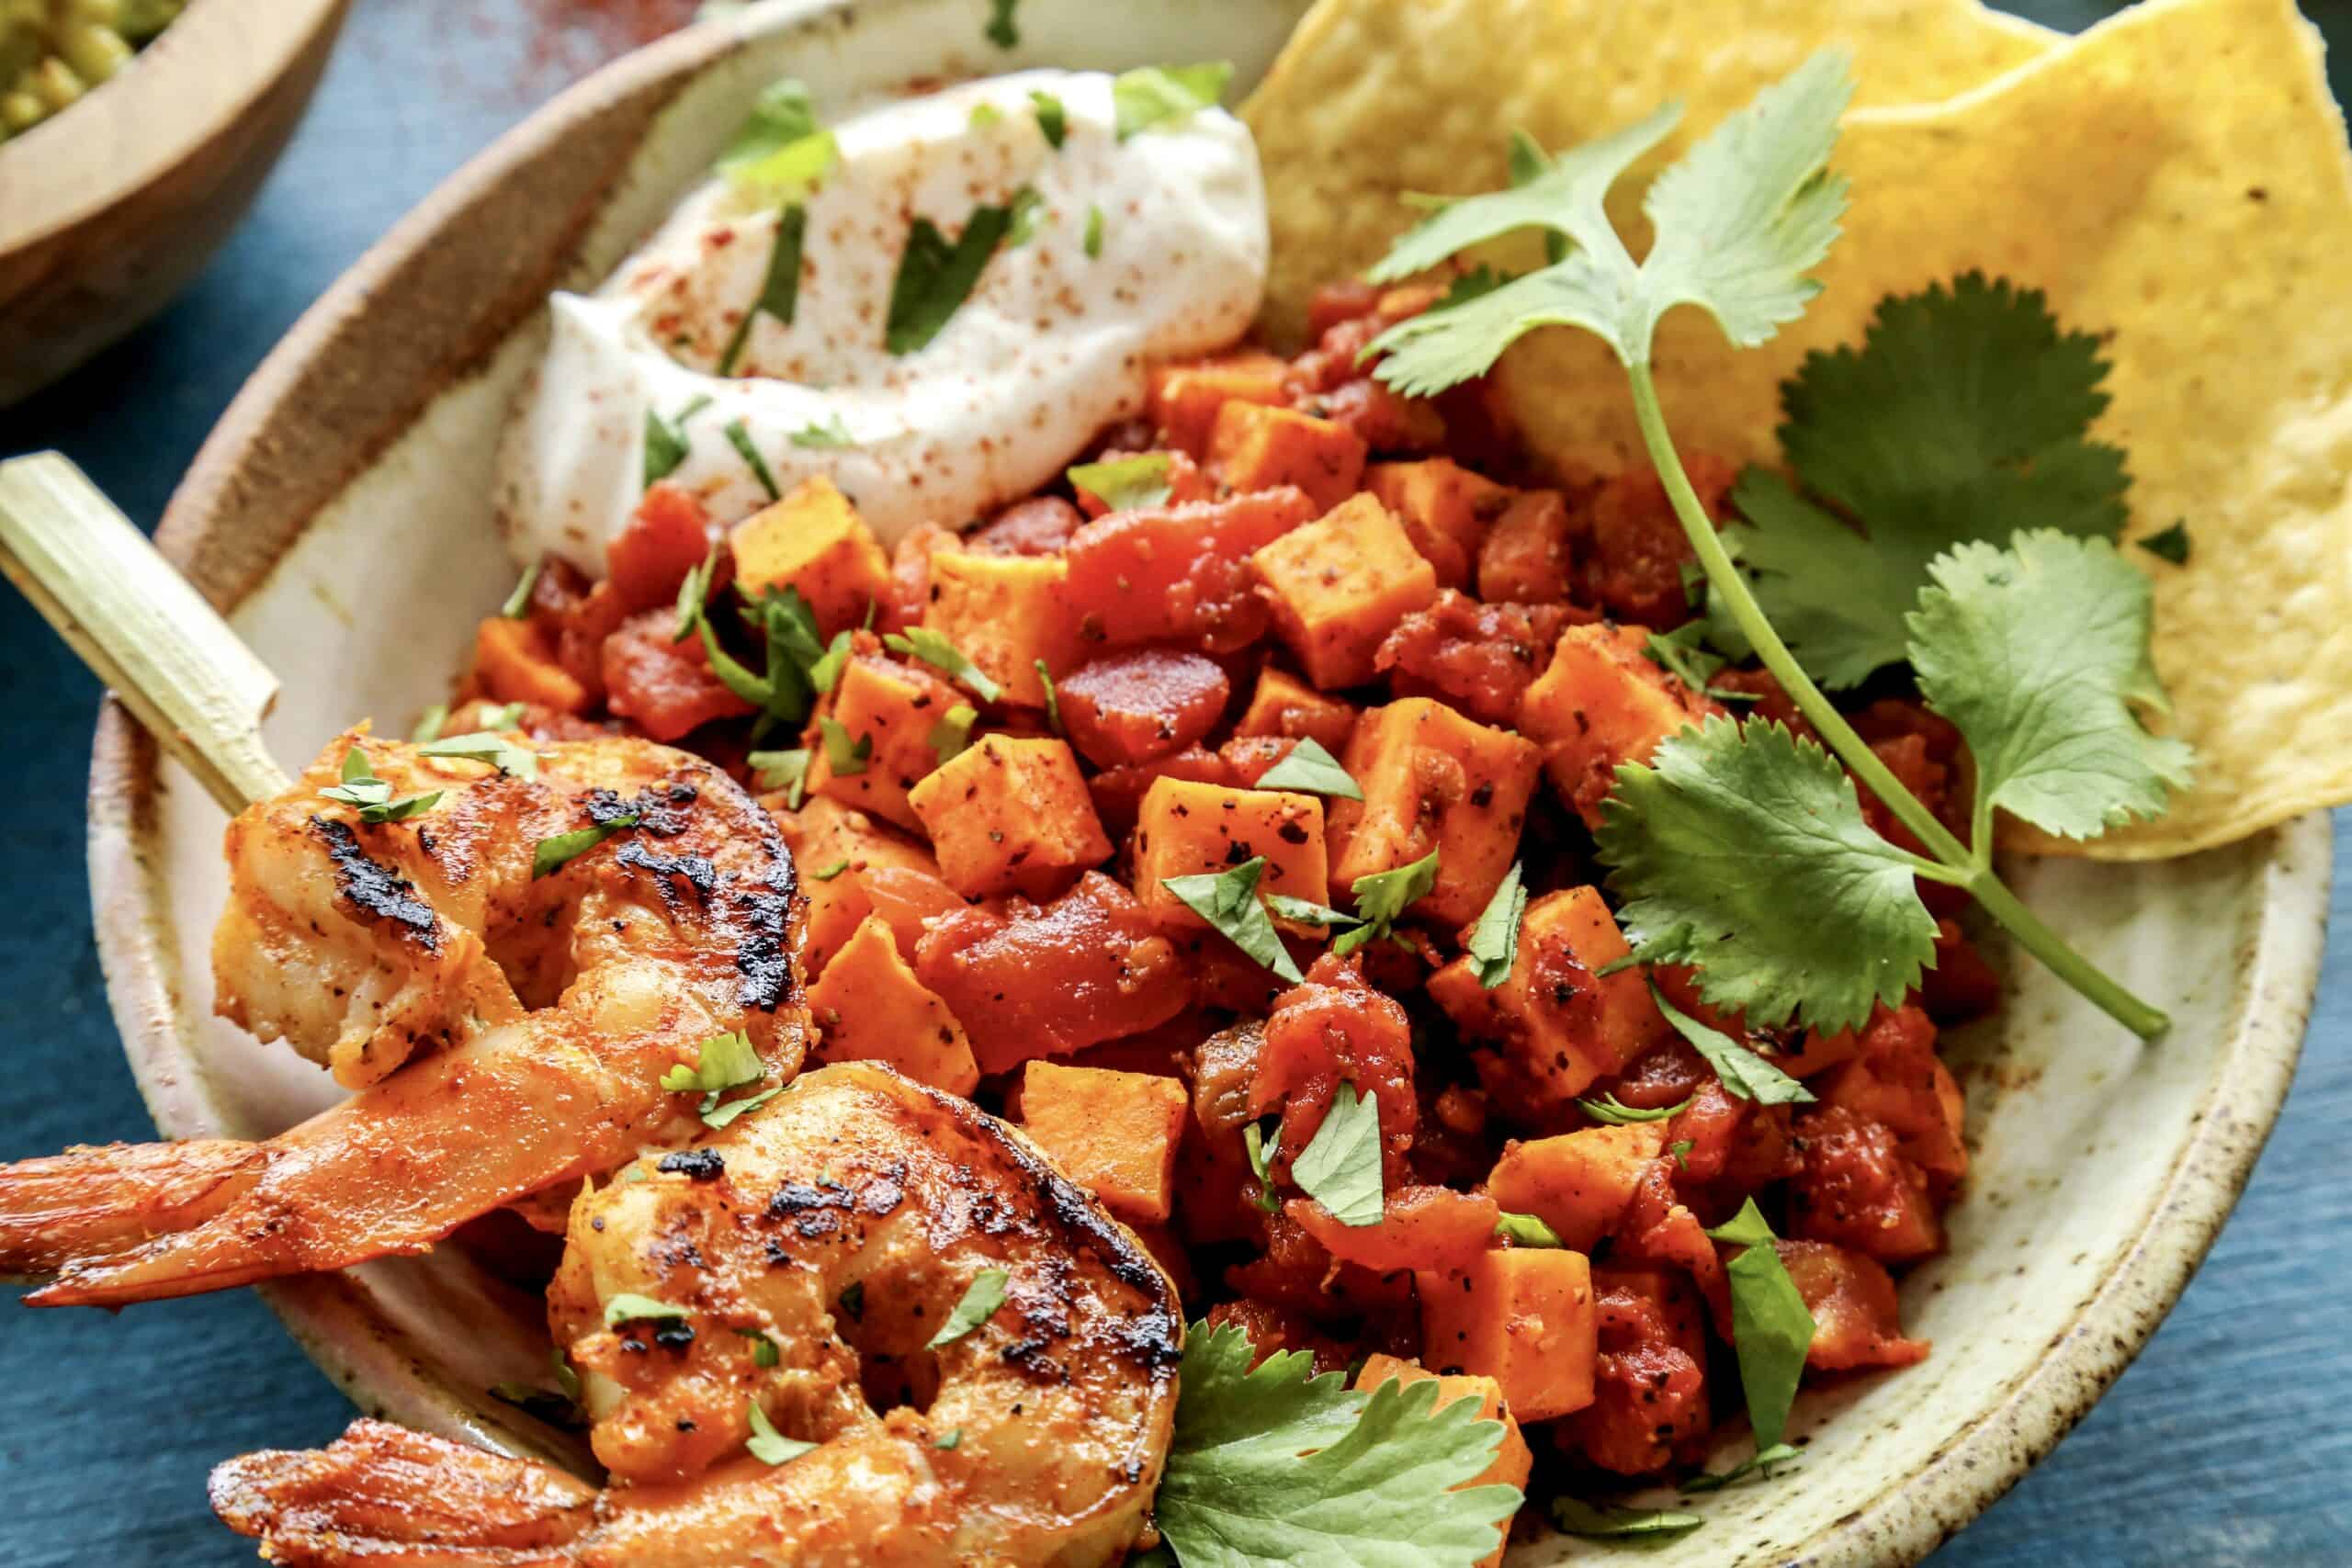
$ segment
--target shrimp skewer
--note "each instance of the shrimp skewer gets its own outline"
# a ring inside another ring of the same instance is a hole
[[[549,1324],[582,1374],[594,1450],[614,1481],[599,1495],[548,1469],[363,1420],[322,1452],[262,1452],[223,1464],[211,1481],[215,1511],[281,1564],[433,1564],[439,1568],[729,1568],[978,1562],[1079,1568],[1117,1562],[1139,1536],[1170,1439],[1182,1328],[1172,1287],[1141,1246],[1010,1131],[973,1107],[870,1064],[846,1063],[806,1075],[773,1103],[695,1149],[646,1158],[573,1206],[564,1260],[549,1293]],[[966,1292],[989,1269],[1004,1273],[1003,1303],[967,1334],[933,1344]],[[745,1451],[754,1406],[784,1436],[818,1445],[777,1465]]]
[[[790,954],[794,872],[769,817],[708,762],[648,742],[616,738],[545,747],[531,779],[352,732],[330,747],[288,794],[248,809],[227,830],[232,899],[213,947],[221,1013],[328,1063],[356,1096],[273,1139],[82,1148],[0,1168],[0,1272],[58,1275],[30,1303],[109,1305],[211,1290],[426,1248],[471,1217],[556,1184],[616,1167],[650,1144],[682,1144],[699,1131],[692,1098],[662,1089],[660,1077],[714,1035],[744,1031],[775,1081],[797,1071],[807,1032]],[[368,824],[356,806],[327,796],[355,747],[397,799],[440,791],[434,807],[399,821]],[[539,842],[592,828],[609,831],[545,875],[533,874]]]

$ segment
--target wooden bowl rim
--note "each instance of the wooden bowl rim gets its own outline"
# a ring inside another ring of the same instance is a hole
[[[327,33],[340,27],[350,0],[197,0],[135,57],[123,71],[48,119],[0,145],[0,186],[11,198],[0,210],[0,258],[54,238],[171,175],[195,151],[227,131]],[[253,70],[225,96],[215,89],[219,56],[204,46],[239,32],[261,45],[240,53]],[[38,154],[70,132],[86,141],[96,130],[111,154],[98,169],[68,157],[42,159]],[[191,101],[208,112],[182,118],[178,106]],[[97,131],[99,116],[110,117],[106,130]]]

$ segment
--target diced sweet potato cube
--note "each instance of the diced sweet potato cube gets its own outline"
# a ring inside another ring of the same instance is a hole
[[[621,610],[628,614],[673,602],[687,574],[701,564],[710,551],[711,533],[708,515],[698,498],[678,484],[663,480],[648,488],[628,523],[605,545],[606,578]]]
[[[808,798],[798,811],[775,811],[779,829],[795,861],[800,888],[808,902],[799,949],[804,976],[813,981],[874,908],[867,890],[867,874],[887,868],[913,870],[936,878],[938,867],[930,852],[858,811],[822,796]]]
[[[474,673],[485,693],[502,703],[525,702],[571,714],[585,713],[591,700],[587,688],[563,667],[558,659],[555,640],[537,621],[500,615],[481,621],[477,632]]]
[[[1294,485],[1307,494],[1320,510],[1329,511],[1356,491],[1367,454],[1363,440],[1338,424],[1288,409],[1230,400],[1218,410],[1210,435],[1208,460],[1233,491],[1247,492]]]
[[[1435,1273],[1416,1275],[1424,1337],[1423,1360],[1444,1374],[1464,1373],[1493,1378],[1515,1417],[1544,1421],[1582,1408],[1592,1402],[1597,1346],[1597,1320],[1589,1259],[1577,1251],[1516,1247],[1482,1253],[1465,1274],[1451,1277]]]
[[[737,524],[729,534],[738,585],[755,595],[768,589],[796,588],[808,601],[822,637],[862,624],[869,606],[888,595],[890,566],[879,544],[853,504],[828,478],[819,475],[804,480],[780,500]]]
[[[1252,566],[1270,596],[1276,626],[1315,685],[1327,690],[1360,684],[1374,676],[1377,649],[1402,618],[1433,602],[1437,592],[1434,570],[1416,550],[1394,516],[1373,496],[1356,494],[1314,523],[1295,530],[1253,554]]]
[[[1262,665],[1250,703],[1235,727],[1236,736],[1313,739],[1336,756],[1343,750],[1357,721],[1357,709],[1344,699],[1322,694],[1283,670]]]
[[[1194,783],[1221,785],[1238,783],[1222,756],[1200,747],[1193,747],[1148,762],[1103,770],[1089,777],[1088,784],[1098,815],[1115,841],[1124,841],[1137,821],[1143,797],[1159,778],[1172,778]]]
[[[1040,660],[1057,678],[1080,657],[1077,625],[1065,591],[1069,566],[1060,557],[1003,557],[942,549],[931,558],[931,600],[922,624],[944,636],[973,663],[1003,687],[1003,702],[1035,708],[1045,707],[1045,686],[1035,666]]]
[[[922,985],[900,953],[888,923],[871,915],[862,921],[807,993],[811,1012],[820,1034],[814,1058],[820,1064],[861,1059],[886,1063],[910,1077],[953,1095],[968,1096],[978,1082],[978,1072],[965,1031],[942,999]]]
[[[1627,944],[1598,889],[1584,886],[1532,899],[1525,911],[1514,969],[1499,987],[1485,989],[1468,958],[1456,960],[1430,977],[1427,992],[1465,1034],[1500,1045],[1500,1066],[1514,1088],[1544,1109],[1561,1108],[1601,1077],[1621,1073],[1633,1059],[1668,1036],[1668,1026],[1638,969],[1627,968],[1602,977],[1598,972],[1627,955]]]
[[[1104,768],[1145,762],[1199,743],[1221,719],[1230,695],[1229,681],[1222,666],[1201,653],[1160,649],[1137,649],[1103,654],[1081,665],[1057,682],[1059,712],[1073,745],[1089,760]]]
[[[1036,1057],[1065,1055],[1161,1024],[1190,1004],[1190,984],[1174,947],[1122,885],[1091,871],[1069,893],[1042,908],[1016,904],[1009,912],[985,906],[966,908],[933,921],[920,942],[915,968],[924,984],[941,996],[964,1023],[983,1072],[1001,1073]]]
[[[1465,1398],[1476,1401],[1479,1419],[1501,1421],[1505,1431],[1490,1466],[1455,1489],[1498,1484],[1525,1488],[1532,1470],[1532,1454],[1513,1415],[1505,1404],[1499,1384],[1490,1377],[1439,1374],[1384,1352],[1375,1352],[1366,1358],[1353,1385],[1359,1392],[1371,1393],[1390,1381],[1408,1383],[1434,1379],[1440,1387],[1431,1410],[1442,1409]],[[1499,1568],[1508,1540],[1499,1538],[1494,1552],[1480,1560],[1476,1568]],[[1508,1529],[1498,1533],[1507,1539]]]
[[[909,830],[922,831],[923,823],[908,798],[912,785],[936,769],[939,757],[930,737],[946,713],[965,699],[926,668],[876,655],[861,655],[848,660],[828,702],[819,710],[841,725],[854,751],[863,740],[872,742],[861,769],[838,773],[824,744],[815,744],[807,779],[807,792],[865,810]]]
[[[1070,1179],[1091,1191],[1116,1214],[1132,1223],[1161,1223],[1171,1214],[1176,1155],[1190,1110],[1185,1086],[1172,1077],[1032,1061],[1025,1066],[1021,1096],[1021,1125]]]
[[[1499,1210],[1492,1198],[1440,1186],[1412,1184],[1387,1192],[1382,1219],[1371,1225],[1349,1225],[1314,1199],[1288,1199],[1283,1211],[1340,1260],[1384,1273],[1402,1269],[1418,1269],[1438,1274],[1459,1273],[1494,1245]]]
[[[1510,504],[1515,492],[1444,457],[1414,462],[1374,464],[1365,471],[1364,487],[1397,516],[1415,548],[1431,563],[1441,587],[1456,590],[1470,587],[1481,547],[1491,524]]]
[[[1411,863],[1436,849],[1440,855],[1435,884],[1415,907],[1418,914],[1451,925],[1476,919],[1512,864],[1541,761],[1537,747],[1521,737],[1471,721],[1442,703],[1411,697],[1363,714],[1344,753],[1344,766],[1364,793],[1363,801],[1333,799],[1329,809],[1333,880],[1340,885]]]
[[[1540,604],[1566,600],[1569,591],[1574,525],[1563,497],[1554,491],[1529,491],[1511,497],[1482,540],[1477,563],[1477,587],[1480,599],[1497,603]]]
[[[1211,432],[1219,411],[1227,400],[1276,406],[1286,402],[1287,362],[1263,351],[1247,351],[1215,359],[1155,367],[1149,373],[1147,408],[1150,418],[1172,443],[1196,457],[1206,455]]]
[[[1930,1345],[1902,1336],[1895,1286],[1884,1267],[1868,1258],[1820,1241],[1777,1241],[1776,1251],[1815,1323],[1815,1333],[1805,1356],[1807,1367],[1838,1371],[1860,1367],[1901,1367],[1924,1359]]]
[[[1702,696],[1690,692],[1644,653],[1648,635],[1641,626],[1598,625],[1572,626],[1560,637],[1550,666],[1527,692],[1521,705],[1519,728],[1544,748],[1544,766],[1555,790],[1593,828],[1602,823],[1600,804],[1614,784],[1614,771],[1621,763],[1646,761],[1661,741],[1720,709]]]
[[[989,734],[916,784],[908,800],[932,839],[944,881],[969,898],[1012,891],[1044,898],[1067,886],[1080,871],[1109,858],[1113,849],[1096,817],[1074,753],[1063,740]]]
[[[1244,647],[1261,636],[1266,625],[1266,609],[1255,592],[1250,554],[1316,516],[1318,508],[1301,490],[1286,488],[1207,502],[1112,514],[1079,528],[1068,547],[1068,600],[1089,643],[1116,646],[1167,640],[1222,652]]]
[[[674,641],[674,611],[657,608],[632,615],[604,640],[598,656],[610,713],[635,721],[652,740],[672,741],[713,720],[749,715],[754,707],[725,686],[710,670],[707,651],[698,637]]]
[[[1260,896],[1281,894],[1325,904],[1329,894],[1322,802],[1312,795],[1228,787],[1165,777],[1155,782],[1143,799],[1132,844],[1136,897],[1155,919],[1172,929],[1203,929],[1207,923],[1163,885],[1166,879],[1222,871],[1260,855],[1267,860],[1258,885]]]
[[[934,920],[967,908],[967,903],[936,874],[935,865],[928,869],[899,865],[875,865],[857,875],[872,913],[891,928],[902,955],[913,963],[922,940]]]
[[[1664,1123],[1643,1122],[1595,1127],[1545,1138],[1509,1142],[1487,1180],[1487,1190],[1503,1210],[1543,1218],[1571,1249],[1589,1254],[1611,1229],[1631,1201],[1646,1164],[1657,1157],[1666,1144]]]

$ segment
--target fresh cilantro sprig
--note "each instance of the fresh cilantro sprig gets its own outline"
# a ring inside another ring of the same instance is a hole
[[[1377,1094],[1359,1097],[1352,1082],[1342,1082],[1317,1131],[1291,1165],[1291,1180],[1348,1227],[1363,1227],[1379,1224],[1385,1213]]]
[[[550,874],[622,830],[636,826],[640,818],[634,811],[608,817],[587,827],[538,840],[534,847],[532,879],[537,880]]]
[[[922,349],[936,336],[972,292],[988,263],[1012,227],[1012,207],[981,205],[974,208],[957,239],[952,243],[928,217],[917,217],[912,222],[893,283],[885,330],[885,345],[890,355],[902,355]]]
[[[1495,989],[1505,983],[1515,966],[1521,931],[1529,899],[1521,863],[1515,862],[1475,923],[1464,947],[1466,955],[1476,966],[1476,976],[1483,989]]]
[[[321,790],[322,796],[358,807],[362,824],[376,825],[400,821],[431,809],[445,793],[437,790],[393,801],[390,784],[376,776],[365,752],[356,746],[347,750],[340,769],[341,784]]]
[[[2145,616],[2134,604],[2046,619],[2058,548],[2026,535],[1996,565],[1946,545],[2041,521],[2086,551],[2119,524],[2120,460],[2081,438],[2098,397],[2092,345],[2055,336],[2016,295],[1965,286],[1980,338],[2027,339],[2043,373],[2020,387],[1970,376],[1979,339],[1920,326],[1934,311],[1896,302],[1873,355],[1816,360],[1796,388],[1791,457],[1812,486],[1860,512],[1874,535],[1814,529],[1804,537],[1838,557],[1836,596],[1844,604],[1875,597],[1882,615],[1903,615],[1923,576],[1953,603],[1923,600],[1897,651],[1940,672],[1928,700],[1967,709],[2005,766],[1982,795],[1974,841],[1964,845],[1910,792],[1836,710],[1781,635],[1699,500],[1671,441],[1650,367],[1658,321],[1682,304],[1707,310],[1735,347],[1757,346],[1801,312],[1820,286],[1805,274],[1828,253],[1845,204],[1845,182],[1826,166],[1852,86],[1842,56],[1825,51],[1760,94],[1656,178],[1643,205],[1656,239],[1636,263],[1603,205],[1611,186],[1679,118],[1670,107],[1603,141],[1549,158],[1515,156],[1512,189],[1445,204],[1405,235],[1367,276],[1383,282],[1421,272],[1482,243],[1532,227],[1558,240],[1551,265],[1394,325],[1363,350],[1379,379],[1410,395],[1431,395],[1486,373],[1519,337],[1549,325],[1576,325],[1603,339],[1624,367],[1643,442],[1706,578],[1710,622],[1757,655],[1829,748],[1826,754],[1774,725],[1711,723],[1664,741],[1648,764],[1621,767],[1599,837],[1635,955],[1645,963],[1699,963],[1701,994],[1769,1026],[1796,1015],[1818,1028],[1859,1026],[1877,1000],[1896,1001],[1932,959],[1933,921],[1916,895],[1914,876],[1962,886],[2029,950],[2093,1002],[2144,1038],[2162,1032],[2168,1020],[2093,966],[2015,898],[1992,871],[1991,818],[2002,788],[2075,834],[2161,807],[2164,789],[2185,777],[2186,755],[2123,732],[2158,695],[2144,657]],[[1849,430],[1857,454],[1813,439],[1837,411],[1899,432],[1892,462]],[[1813,506],[1783,481],[1750,475],[1738,499],[1748,520]],[[1913,855],[1883,840],[1860,817],[1858,780],[1928,852]],[[1768,522],[1731,541],[1761,570],[1773,548]],[[1831,672],[1858,679],[1883,660],[1865,637]],[[2120,583],[2090,557],[2064,565],[2105,593]],[[1947,511],[2008,504],[2008,515],[1957,528]],[[2116,649],[2136,626],[2143,637],[2123,677]],[[1906,527],[1926,553],[1877,547]]]
[[[1565,1241],[1545,1221],[1534,1214],[1503,1212],[1498,1214],[1495,1234],[1519,1247],[1555,1249],[1565,1249]]]
[[[708,1038],[699,1044],[695,1065],[675,1064],[661,1076],[659,1086],[667,1092],[703,1092],[697,1113],[707,1127],[718,1129],[773,1099],[782,1086],[732,1101],[721,1101],[728,1091],[763,1081],[767,1070],[747,1033],[739,1031]]]
[[[1384,1568],[1471,1568],[1494,1551],[1523,1494],[1508,1484],[1467,1485],[1488,1467],[1503,1438],[1500,1422],[1479,1419],[1476,1401],[1459,1400],[1439,1408],[1437,1379],[1389,1380],[1369,1394],[1348,1389],[1342,1373],[1312,1374],[1312,1356],[1280,1350],[1257,1362],[1250,1337],[1238,1326],[1195,1324],[1185,1337],[1173,1437],[1154,1507],[1166,1554],[1183,1568],[1270,1568],[1292,1564],[1378,1563]]]
[[[1257,856],[1226,870],[1162,879],[1162,886],[1258,964],[1295,985],[1304,976],[1282,942],[1268,911],[1269,900],[1261,900],[1256,891],[1267,862],[1265,856]],[[1286,903],[1304,904],[1303,900],[1283,900]]]
[[[1741,1043],[1676,1008],[1653,984],[1650,987],[1653,1000],[1668,1021],[1713,1067],[1724,1089],[1734,1096],[1763,1105],[1810,1103],[1817,1099],[1804,1085]]]
[[[1115,137],[1120,142],[1152,128],[1182,120],[1195,111],[1217,106],[1234,71],[1230,62],[1219,62],[1176,67],[1146,66],[1122,73],[1112,82]]]
[[[1816,1324],[1777,1253],[1772,1234],[1751,1196],[1729,1223],[1705,1233],[1713,1239],[1742,1247],[1725,1266],[1732,1303],[1733,1340],[1746,1400],[1759,1454],[1781,1444]]]
[[[770,1466],[779,1466],[815,1450],[820,1445],[812,1441],[786,1438],[775,1427],[755,1399],[748,1404],[748,1419],[751,1434],[746,1442],[746,1449],[754,1458]]]
[[[1255,788],[1318,794],[1332,797],[1362,801],[1364,797],[1361,786],[1329,751],[1311,738],[1299,739],[1291,750],[1258,779]]]
[[[1432,849],[1426,856],[1400,867],[1355,878],[1351,887],[1359,925],[1335,938],[1331,952],[1344,956],[1373,941],[1385,938],[1405,945],[1405,939],[1395,932],[1394,927],[1408,907],[1434,888],[1439,870],[1440,850]]]

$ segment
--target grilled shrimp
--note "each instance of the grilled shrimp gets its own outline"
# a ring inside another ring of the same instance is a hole
[[[775,1082],[798,1070],[807,1027],[790,953],[795,874],[771,818],[727,776],[697,757],[620,737],[534,748],[536,778],[351,732],[329,747],[286,795],[247,809],[227,829],[232,896],[213,948],[220,1012],[326,1063],[356,1096],[272,1139],[88,1147],[0,1168],[0,1272],[58,1275],[31,1303],[119,1305],[424,1250],[469,1218],[541,1190],[617,1166],[650,1144],[682,1144],[699,1132],[694,1098],[662,1090],[658,1079],[713,1035],[744,1031]],[[438,791],[438,801],[401,819],[368,824],[360,807],[331,797],[348,750],[359,749],[394,802]],[[594,828],[610,832],[546,874],[535,874],[535,849],[546,840]]]
[[[753,1568],[757,1565],[1085,1565],[1117,1562],[1140,1535],[1170,1438],[1182,1329],[1172,1286],[1140,1245],[998,1121],[872,1063],[817,1069],[701,1146],[643,1159],[572,1207],[565,1258],[549,1293],[549,1325],[581,1374],[594,1450],[613,1482],[600,1494],[554,1471],[363,1419],[324,1450],[261,1452],[222,1464],[211,1478],[214,1509],[278,1564],[433,1564],[439,1568]],[[969,1331],[936,1344],[968,1292],[991,1269],[1004,1274],[1002,1303]],[[783,1438],[817,1446],[774,1464],[748,1449],[754,1408]]]

